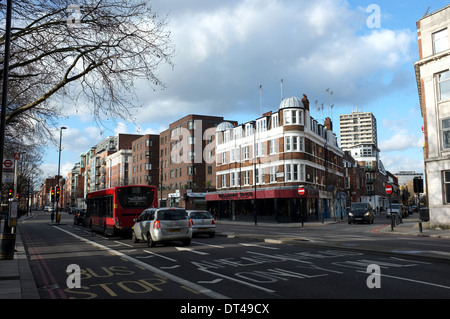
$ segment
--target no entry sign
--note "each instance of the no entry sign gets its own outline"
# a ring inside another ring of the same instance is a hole
[[[299,187],[298,192],[299,195],[304,195],[305,193],[305,189],[303,187]]]
[[[390,195],[391,194],[393,190],[391,185],[388,184],[385,189],[387,194]]]

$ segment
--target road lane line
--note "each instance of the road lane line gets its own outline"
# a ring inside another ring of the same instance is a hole
[[[446,289],[450,289],[450,287],[438,284],[428,282],[417,280],[401,277],[394,276],[383,274],[379,274],[383,277],[391,278],[400,280],[407,281],[420,284],[432,286]],[[367,274],[367,271],[362,271],[358,270],[357,272],[363,273]]]
[[[103,249],[107,250],[115,255],[122,257],[152,272],[160,275],[181,285],[197,291],[211,298],[216,299],[230,299],[230,298],[195,283],[189,281],[185,279],[174,275],[147,264],[127,255],[126,255],[121,252],[79,236],[59,227],[54,227],[74,237],[82,240],[93,245]]]

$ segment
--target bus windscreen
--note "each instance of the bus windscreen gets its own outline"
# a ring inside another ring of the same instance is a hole
[[[146,208],[150,207],[153,203],[154,199],[154,189],[145,187],[134,186],[132,187],[124,187],[117,190],[118,198],[120,205],[124,208]]]

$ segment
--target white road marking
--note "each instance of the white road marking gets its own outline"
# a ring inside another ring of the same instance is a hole
[[[70,235],[74,237],[82,240],[92,245],[108,251],[113,254],[124,258],[152,272],[160,275],[181,285],[183,285],[189,288],[197,291],[211,298],[218,299],[230,299],[230,298],[195,283],[189,281],[185,279],[174,275],[152,266],[134,258],[124,254],[121,252],[79,236],[59,227],[54,227],[57,229]]]

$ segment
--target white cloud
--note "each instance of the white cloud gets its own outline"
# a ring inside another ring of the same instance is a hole
[[[369,29],[366,24],[367,15],[366,8],[352,7],[344,0],[293,1],[271,0],[198,0],[194,1],[176,0],[156,0],[151,3],[162,15],[170,11],[168,24],[177,53],[173,60],[175,67],[162,67],[157,73],[167,85],[167,89],[154,91],[141,81],[135,80],[139,102],[144,105],[134,113],[137,134],[158,133],[167,128],[170,123],[188,114],[200,114],[222,116],[231,120],[250,120],[259,116],[259,86],[262,85],[263,112],[277,109],[280,102],[280,80],[283,79],[283,97],[296,96],[306,93],[313,105],[317,99],[319,104],[328,102],[325,90],[330,87],[333,91],[334,114],[339,114],[343,108],[348,107],[373,105],[383,97],[415,84],[413,67],[403,68],[412,65],[416,47],[416,32],[408,29],[388,29],[384,20],[381,29]],[[69,128],[66,136],[72,138],[70,144],[63,139],[64,148],[84,152],[108,135],[131,130],[121,121],[118,127],[112,128],[108,134],[92,127],[88,128]],[[421,147],[423,141],[413,133],[401,129],[407,127],[408,123],[390,123],[394,125],[382,129],[391,131],[387,138],[379,130],[379,144],[382,152]],[[87,107],[73,114],[85,121]],[[389,15],[383,7],[383,16]]]
[[[423,136],[417,136],[409,133],[405,131],[399,132],[394,135],[388,140],[381,141],[379,147],[384,152],[395,151],[406,150],[410,148],[421,148],[424,144],[424,140]]]
[[[400,68],[402,64],[411,60],[416,36],[414,32],[407,30],[368,29],[366,25],[367,12],[359,8],[351,8],[346,1],[323,0],[319,1],[289,1],[260,0],[256,1],[221,2],[213,5],[171,12],[169,27],[172,33],[177,52],[174,69],[164,67],[159,73],[168,87],[161,91],[153,91],[144,86],[141,97],[145,106],[136,121],[142,128],[150,123],[169,123],[184,115],[193,113],[210,114],[227,117],[231,114],[241,113],[251,119],[259,109],[259,85],[263,85],[263,97],[264,111],[277,109],[280,101],[280,79],[284,80],[283,95],[287,96],[307,94],[311,101],[325,99],[325,88],[331,87],[334,92],[334,102],[337,108],[341,105],[363,105],[378,99],[376,92],[390,93],[405,85],[405,71]],[[243,106],[255,111],[251,113],[242,112]]]

